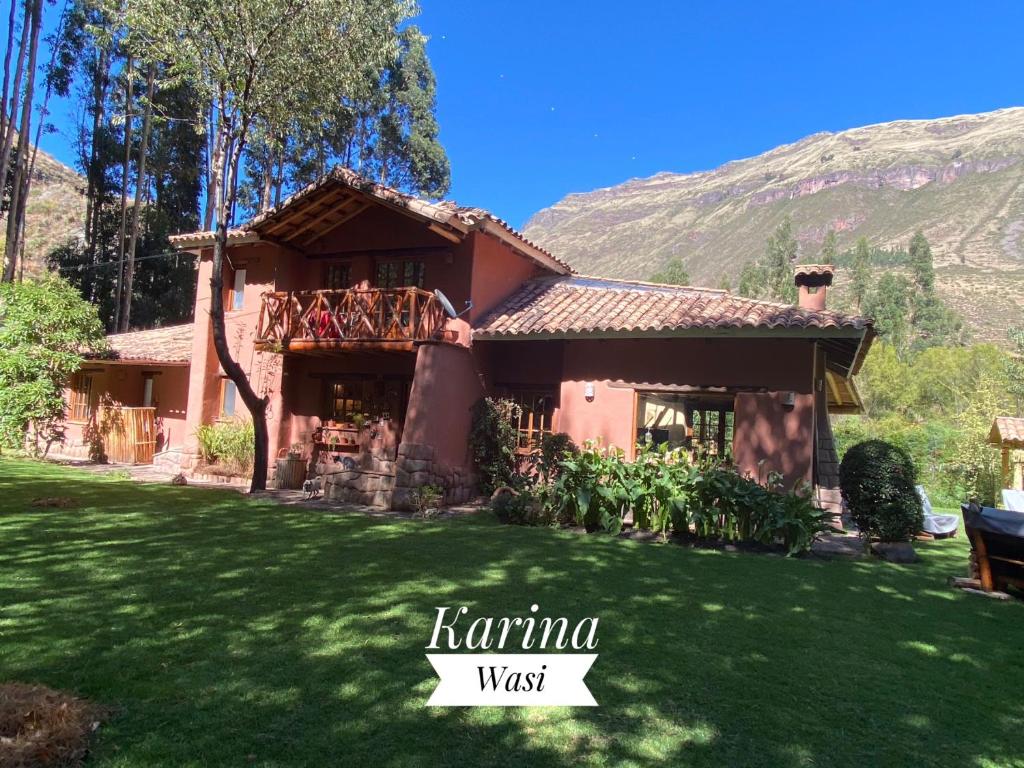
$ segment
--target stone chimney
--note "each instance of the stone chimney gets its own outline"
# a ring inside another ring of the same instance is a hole
[[[803,309],[812,310],[824,310],[826,306],[826,296],[828,287],[832,285],[834,274],[834,265],[803,264],[795,267],[794,281],[798,289],[798,306]]]

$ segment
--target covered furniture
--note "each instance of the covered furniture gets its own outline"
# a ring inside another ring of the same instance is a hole
[[[1020,512],[1024,512],[1024,491],[1009,489],[1003,489],[1002,496],[1003,508],[1011,511]]]
[[[935,513],[925,490],[922,485],[917,485],[916,490],[921,500],[924,511],[924,518],[922,527],[923,531],[937,537],[955,536],[959,525],[959,519],[956,515],[940,514]]]
[[[969,504],[961,507],[966,531],[971,543],[971,563],[972,575],[976,577],[985,591],[1004,590],[1008,584],[1024,589],[1024,513]]]

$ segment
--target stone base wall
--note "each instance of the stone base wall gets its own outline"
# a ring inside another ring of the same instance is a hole
[[[442,503],[446,505],[461,504],[473,498],[476,492],[476,483],[472,473],[461,468],[449,467],[435,460],[435,449],[428,445],[408,443],[403,442],[398,449],[393,495],[391,505],[393,509],[410,510],[414,508],[414,492],[423,485],[433,485],[442,489],[444,493]]]
[[[321,478],[323,495],[327,500],[357,504],[386,509],[391,507],[392,495],[395,484],[396,462],[386,458],[371,456],[364,458],[364,466],[346,470],[343,464],[333,462],[317,463],[313,473]]]

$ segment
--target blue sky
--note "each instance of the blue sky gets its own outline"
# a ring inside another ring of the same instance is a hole
[[[463,203],[484,206],[517,225],[570,192],[585,191],[664,171],[704,170],[824,130],[836,130],[895,119],[936,117],[1024,104],[1024,69],[1020,52],[1024,20],[1023,2],[632,2],[421,0],[420,26],[431,38],[428,50],[438,78],[438,116],[452,165],[453,185],[449,196]],[[46,137],[43,147],[70,164],[74,159],[64,135]]]

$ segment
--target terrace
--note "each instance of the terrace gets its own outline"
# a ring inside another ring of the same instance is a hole
[[[256,339],[257,347],[278,349],[283,352],[310,352],[376,347],[395,350],[412,350],[419,343],[454,341],[457,335],[446,328],[447,315],[443,304],[435,294],[416,287],[389,288],[358,288],[337,290],[279,291],[266,292],[262,296]]]

